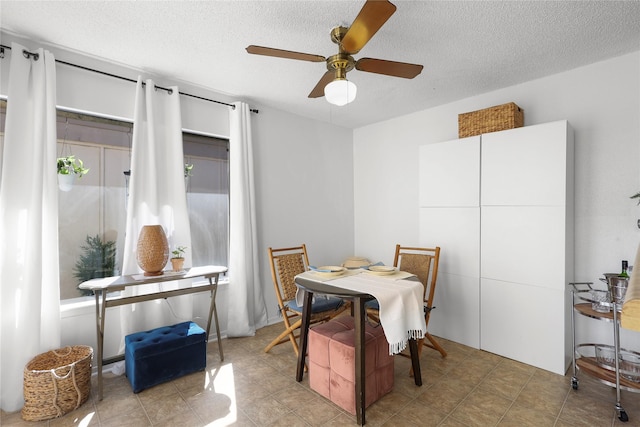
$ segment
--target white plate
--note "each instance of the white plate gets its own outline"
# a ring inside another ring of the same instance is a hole
[[[396,271],[395,267],[389,266],[377,266],[373,265],[375,266],[369,266],[367,270],[364,271],[377,275],[387,275],[394,274]]]
[[[321,266],[311,270],[316,274],[326,277],[333,277],[342,275],[346,271],[346,267],[336,266]]]

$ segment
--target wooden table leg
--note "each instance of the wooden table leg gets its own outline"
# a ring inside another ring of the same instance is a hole
[[[365,425],[365,353],[364,349],[365,337],[365,326],[364,303],[361,298],[356,297],[353,302],[354,306],[355,340],[355,387],[356,419],[358,425]]]
[[[421,386],[422,382],[420,364],[419,358],[420,356],[418,348],[418,341],[415,339],[410,339],[409,343],[414,379],[416,386]]]
[[[300,336],[299,349],[297,370],[296,377],[296,382],[301,382],[303,377],[307,350],[308,338],[308,333],[311,314],[311,309],[313,293],[306,290],[304,292],[304,298],[302,314],[302,321],[300,331]]]

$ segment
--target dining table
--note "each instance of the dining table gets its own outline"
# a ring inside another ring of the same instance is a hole
[[[354,331],[355,335],[354,348],[356,421],[358,425],[364,425],[366,421],[365,414],[365,353],[364,349],[366,312],[365,305],[368,301],[376,299],[374,288],[368,290],[356,276],[362,271],[348,271],[343,278],[339,276],[332,280],[328,280],[310,272],[306,272],[296,276],[295,281],[299,292],[298,301],[302,301],[302,319],[297,367],[296,372],[296,381],[301,382],[304,376],[306,357],[308,345],[308,334],[314,295],[324,294],[338,297],[351,301],[355,327]],[[422,386],[418,347],[418,340],[422,338],[427,329],[424,321],[423,298],[421,297],[413,304],[405,305],[406,301],[391,301],[391,305],[396,302],[410,313],[402,313],[411,319],[423,319],[419,331],[406,331],[404,344],[408,345],[410,352],[415,385]],[[402,298],[402,291],[406,297],[408,292],[412,292],[407,298],[416,300],[417,295],[423,295],[423,287],[420,281],[414,275],[404,274],[400,280],[372,276],[367,278],[373,284],[393,290],[391,298],[395,300]],[[390,342],[390,354],[395,354],[406,347],[399,345]],[[384,306],[380,305],[381,321],[383,317]],[[383,328],[385,330],[385,323],[381,322]],[[395,325],[388,324],[389,328]]]

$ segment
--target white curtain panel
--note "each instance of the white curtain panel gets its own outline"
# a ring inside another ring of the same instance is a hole
[[[28,50],[16,43],[12,43],[2,173],[0,180],[0,372],[1,409],[5,411],[15,411],[23,407],[23,369],[30,359],[41,353],[60,346],[60,310],[58,240],[58,197],[56,163],[56,85],[55,62],[53,55],[42,49],[37,50],[38,59],[24,54]]]
[[[228,320],[227,333],[228,337],[253,336],[256,329],[266,325],[267,321],[267,312],[260,280],[255,208],[255,192],[253,170],[253,156],[250,114],[249,106],[245,103],[237,102],[230,115],[230,237],[228,312]]]
[[[187,246],[185,257],[185,269],[192,266],[190,227],[187,208],[184,172],[184,161],[179,92],[177,87],[171,87],[169,91],[156,88],[152,80],[143,81],[140,77],[137,82],[132,145],[131,174],[127,215],[124,253],[122,273],[126,275],[143,274],[136,260],[136,250],[139,233],[144,225],[162,225],[167,236],[170,251],[177,246]],[[185,321],[192,318],[192,299],[190,295],[175,298],[158,300],[128,305],[121,307],[122,338],[120,352],[124,349],[124,336],[130,333]],[[136,295],[191,286],[191,279],[141,286],[130,287],[125,290],[125,296]]]

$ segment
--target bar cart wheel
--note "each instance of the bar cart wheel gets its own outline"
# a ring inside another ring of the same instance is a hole
[[[630,419],[629,418],[625,410],[618,404],[616,405],[616,409],[618,412],[618,417],[622,422],[626,422]]]
[[[571,382],[572,388],[575,390],[579,389],[578,388],[579,382],[577,378],[576,377],[572,377]]]

